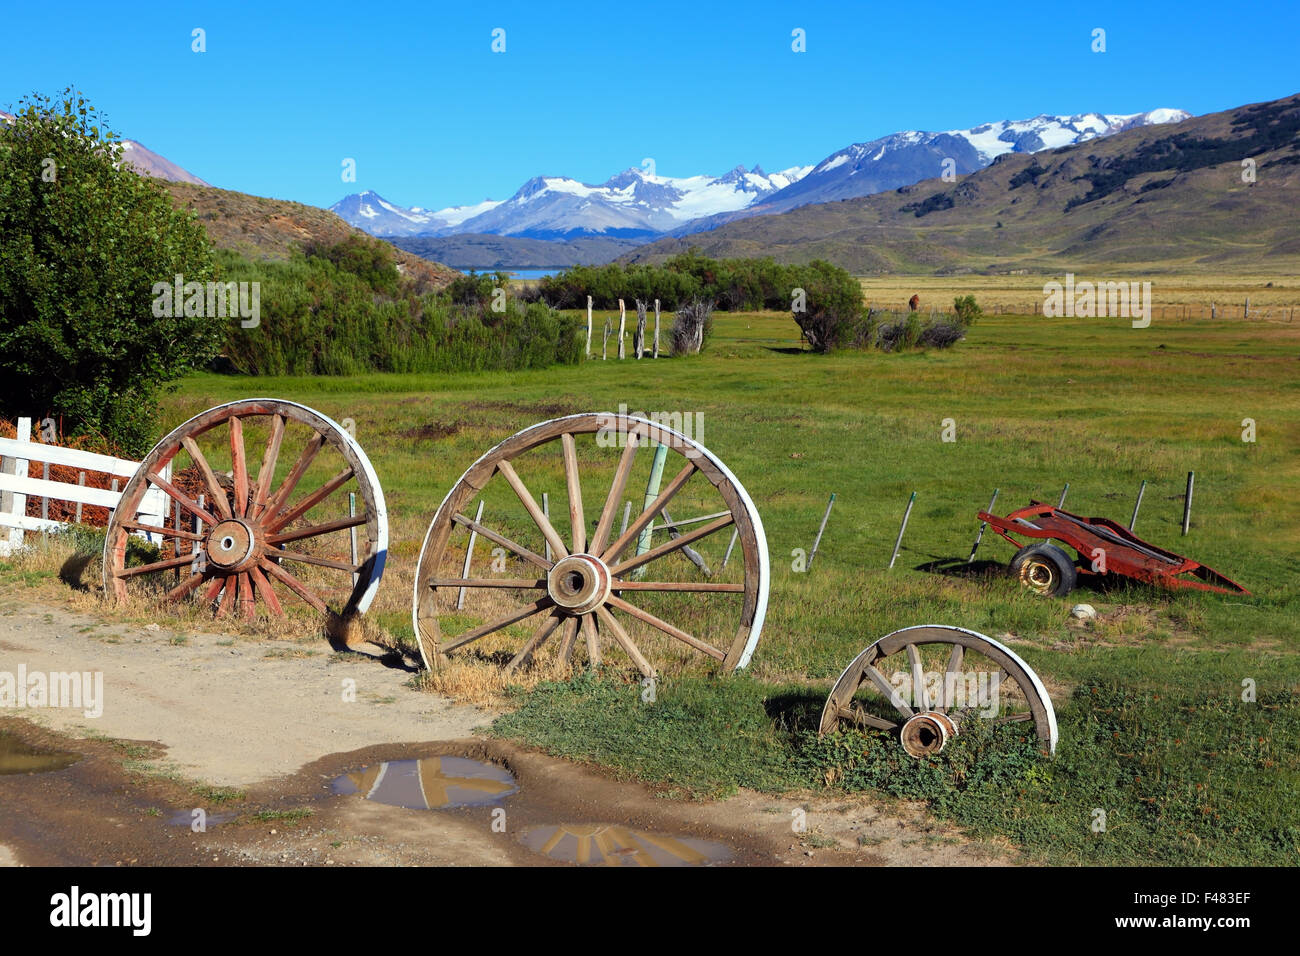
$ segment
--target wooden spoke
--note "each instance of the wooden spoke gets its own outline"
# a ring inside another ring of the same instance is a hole
[[[267,498],[276,467],[285,429],[285,417],[276,413],[272,418],[271,430],[263,455],[254,489],[250,516],[256,517],[262,514],[267,503]]]
[[[615,561],[631,542],[637,538],[648,524],[664,509],[696,470],[695,462],[688,462],[661,492],[651,505],[642,512],[601,556],[604,561],[608,563]]]
[[[139,566],[123,568],[117,572],[117,577],[126,578],[158,571],[190,565],[194,559],[192,554],[183,555]]]
[[[601,664],[601,654],[597,622],[594,614],[588,614],[581,617],[581,627],[584,635],[590,667],[596,668]]]
[[[448,578],[432,578],[426,581],[426,586],[434,588],[489,588],[512,589],[545,589],[547,585],[546,579]]]
[[[206,579],[202,574],[193,573],[178,585],[170,590],[164,597],[164,601],[171,603],[181,600],[186,597],[203,584]]]
[[[250,577],[247,573],[239,573],[238,578],[238,600],[241,612],[246,619],[252,620],[256,617],[254,590]]]
[[[270,533],[274,533],[303,515],[318,504],[353,477],[354,470],[349,466],[332,478],[316,491],[309,495],[290,510],[276,516],[266,523],[266,530]]]
[[[543,569],[549,571],[553,564],[541,556],[461,514],[455,514],[451,520],[502,546]]]
[[[569,553],[565,544],[514,469],[510,462],[504,460],[498,463],[497,467],[542,533],[544,538],[557,558],[565,556]]]
[[[197,465],[208,489],[209,496],[218,513],[224,518],[232,518],[232,511],[225,491],[219,483],[210,465],[193,438],[187,435],[181,438],[181,444],[189,455],[193,463]]]
[[[851,722],[856,725],[861,724],[888,731],[897,731],[902,726],[897,722],[875,716],[868,713],[861,707],[848,706],[839,708],[839,716]]]
[[[282,509],[295,488],[323,446],[324,438],[318,431],[313,430],[313,434],[283,483],[268,502],[265,513],[276,514]]]
[[[940,705],[936,709],[942,713],[946,713],[950,707],[954,706],[956,693],[954,676],[961,672],[964,658],[964,646],[960,644],[954,644],[951,650],[944,677],[944,686],[941,694]]]
[[[216,600],[227,579],[216,575],[212,579],[204,595],[205,603],[210,604]]]
[[[909,643],[906,647],[906,651],[910,667],[912,688],[912,703],[923,712],[931,710],[928,692],[924,682],[924,672],[919,650],[916,644]]]
[[[905,718],[915,717],[915,712],[901,697],[896,689],[873,664],[867,664],[865,670],[865,676],[869,679],[879,692],[885,696],[893,707]]]
[[[559,653],[559,658],[566,666],[571,664],[578,631],[582,619],[578,617],[570,617],[565,620]]]
[[[317,611],[323,614],[328,612],[328,608],[320,598],[299,581],[296,577],[276,563],[264,557],[260,562],[260,566],[265,573],[279,581]]]
[[[640,431],[627,431],[626,436],[626,443],[618,464],[613,481],[589,545],[589,553],[600,554],[604,548],[623,497],[626,485],[641,438]]]
[[[178,538],[184,540],[198,542],[205,540],[204,535],[182,530],[172,529],[130,521],[122,521],[121,526],[129,530],[136,530],[171,538]]]
[[[217,617],[223,617],[230,611],[234,604],[235,595],[237,583],[237,577],[232,576],[224,578],[224,586],[222,590],[218,607],[216,613]]]
[[[244,517],[248,506],[249,488],[246,456],[241,419],[232,415],[229,419],[229,435],[232,459],[232,467],[234,486],[234,511],[236,516]]]
[[[725,660],[726,654],[720,650],[646,611],[612,594],[606,603],[610,606],[619,608],[632,616],[697,649],[720,661]]]
[[[673,552],[734,523],[734,516],[728,515],[698,529],[681,535],[640,555],[635,556],[610,567],[611,575],[617,576],[624,574],[628,571],[649,563],[669,553]]]
[[[532,655],[552,634],[565,618],[558,613],[552,613],[505,667],[505,673],[510,674],[528,660]]]
[[[273,545],[335,532],[366,523],[367,519],[365,515],[364,514],[315,525],[311,525],[285,532],[269,535],[266,540],[268,544]]]
[[[249,575],[254,584],[257,593],[272,612],[277,615],[283,615],[283,609],[268,579],[260,567],[255,566],[250,569]]]
[[[550,596],[544,596],[524,607],[518,609],[503,617],[474,628],[441,645],[441,649],[445,652],[465,645],[482,637],[532,616],[553,606]]]
[[[276,549],[272,555],[276,558],[295,561],[303,563],[355,573],[359,570],[359,566],[347,562],[319,557],[286,550]]]
[[[643,655],[620,624],[604,606],[598,606],[595,612],[601,622],[609,631],[615,640],[629,656],[645,676],[651,678],[655,677],[655,669]]]
[[[566,479],[567,496],[569,504],[573,549],[571,553],[584,553],[586,549],[586,532],[584,508],[582,500],[575,441],[572,434],[566,432],[561,435]]]
[[[740,583],[698,582],[650,582],[622,579],[612,581],[612,591],[656,591],[679,592],[736,593],[744,593],[746,587]]]
[[[147,480],[153,483],[187,510],[204,521],[206,525],[210,527],[218,523],[218,519],[174,487],[171,483],[154,472],[149,472],[146,476]]]

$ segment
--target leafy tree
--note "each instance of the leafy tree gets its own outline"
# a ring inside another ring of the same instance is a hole
[[[961,325],[968,328],[983,316],[982,308],[978,306],[975,297],[971,294],[954,298],[954,309],[958,320]]]
[[[21,102],[13,123],[0,128],[0,412],[10,415],[62,415],[72,429],[96,435],[131,454],[142,454],[155,440],[157,397],[170,382],[208,362],[217,352],[224,320],[184,314],[183,303],[175,303],[172,316],[154,316],[154,284],[211,280],[211,246],[192,213],[175,210],[163,186],[122,166],[122,145],[83,96],[69,87],[56,100],[36,93]]]

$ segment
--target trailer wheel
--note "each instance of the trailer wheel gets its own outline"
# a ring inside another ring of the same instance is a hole
[[[1063,550],[1050,543],[1023,547],[1010,562],[1010,572],[1027,588],[1042,595],[1061,597],[1072,591],[1077,582],[1077,573],[1073,562]]]

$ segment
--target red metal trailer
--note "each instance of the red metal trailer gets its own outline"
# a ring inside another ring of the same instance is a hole
[[[1037,500],[1028,507],[1011,512],[1004,518],[982,511],[977,515],[1019,550],[1011,563],[1011,570],[1027,588],[1044,594],[1062,596],[1073,588],[1079,575],[1116,574],[1167,588],[1190,588],[1228,594],[1250,594],[1246,589],[1203,564],[1141,540],[1124,526],[1105,518],[1078,516]],[[1074,562],[1063,549],[1047,542],[1053,538],[1077,552],[1079,560]],[[1011,535],[1040,539],[1042,543],[1024,544]]]

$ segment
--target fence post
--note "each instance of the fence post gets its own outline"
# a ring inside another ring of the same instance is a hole
[[[917,494],[913,491],[910,496],[901,524],[889,565],[891,569],[894,565],[900,549],[905,529]]]
[[[625,359],[625,330],[626,312],[624,300],[620,298],[619,300],[620,317],[618,345],[618,358],[621,360]]]
[[[587,324],[586,355],[589,359],[591,355],[592,321],[593,296],[587,295]]]
[[[653,353],[652,358],[656,359],[659,357],[660,341],[660,300],[655,299],[654,303],[655,311],[655,323]]]
[[[5,493],[4,498],[8,506],[0,510],[19,517],[26,515],[26,495],[18,492]],[[4,472],[23,479],[28,476],[29,460],[24,458],[14,457],[6,459]],[[16,440],[23,443],[31,442],[31,417],[19,417],[17,424]],[[22,547],[24,531],[20,528],[10,528],[8,540],[11,548]]]

